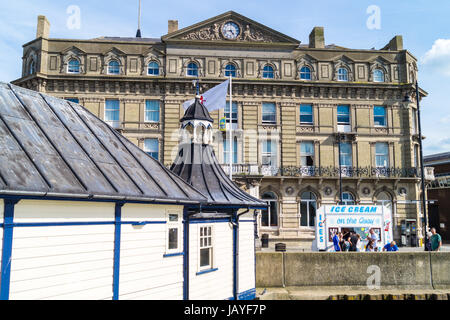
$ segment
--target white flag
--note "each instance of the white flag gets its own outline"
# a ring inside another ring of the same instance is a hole
[[[219,109],[226,108],[226,99],[229,83],[229,78],[227,80],[220,84],[212,88],[201,95],[203,98],[203,104],[209,112]],[[183,108],[186,109],[195,102],[195,98],[190,100],[183,103]]]

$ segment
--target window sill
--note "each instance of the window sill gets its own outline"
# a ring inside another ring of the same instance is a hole
[[[199,275],[208,273],[213,272],[218,270],[218,268],[210,268],[212,269],[203,270],[196,273],[196,275]]]
[[[163,255],[163,258],[170,257],[179,256],[183,256],[184,254],[184,252],[178,252],[176,253],[167,253]]]

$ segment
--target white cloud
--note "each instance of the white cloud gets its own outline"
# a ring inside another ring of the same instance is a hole
[[[421,62],[425,65],[429,65],[439,71],[448,76],[450,76],[450,39],[437,39],[434,43],[431,49],[427,51],[423,57]]]

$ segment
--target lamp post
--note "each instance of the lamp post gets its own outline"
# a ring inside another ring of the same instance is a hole
[[[427,215],[426,198],[425,199],[426,194],[424,174],[423,156],[422,137],[421,125],[420,110],[419,99],[420,101],[419,88],[418,83],[416,80],[415,87],[416,94],[417,114],[419,140],[420,158],[421,184],[422,194],[422,201],[424,221],[424,241],[425,239],[424,246],[425,250],[427,249],[426,246],[428,239],[427,231],[428,227]],[[409,103],[411,102],[410,96],[407,93],[404,99],[404,102]]]

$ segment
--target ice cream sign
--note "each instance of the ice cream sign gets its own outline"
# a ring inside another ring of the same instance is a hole
[[[320,250],[327,250],[332,244],[332,236],[335,232],[345,230],[353,230],[357,232],[363,233],[373,227],[380,235],[380,244],[390,242],[392,239],[391,212],[389,207],[378,205],[326,205],[318,208],[316,216],[316,236],[317,248]]]

